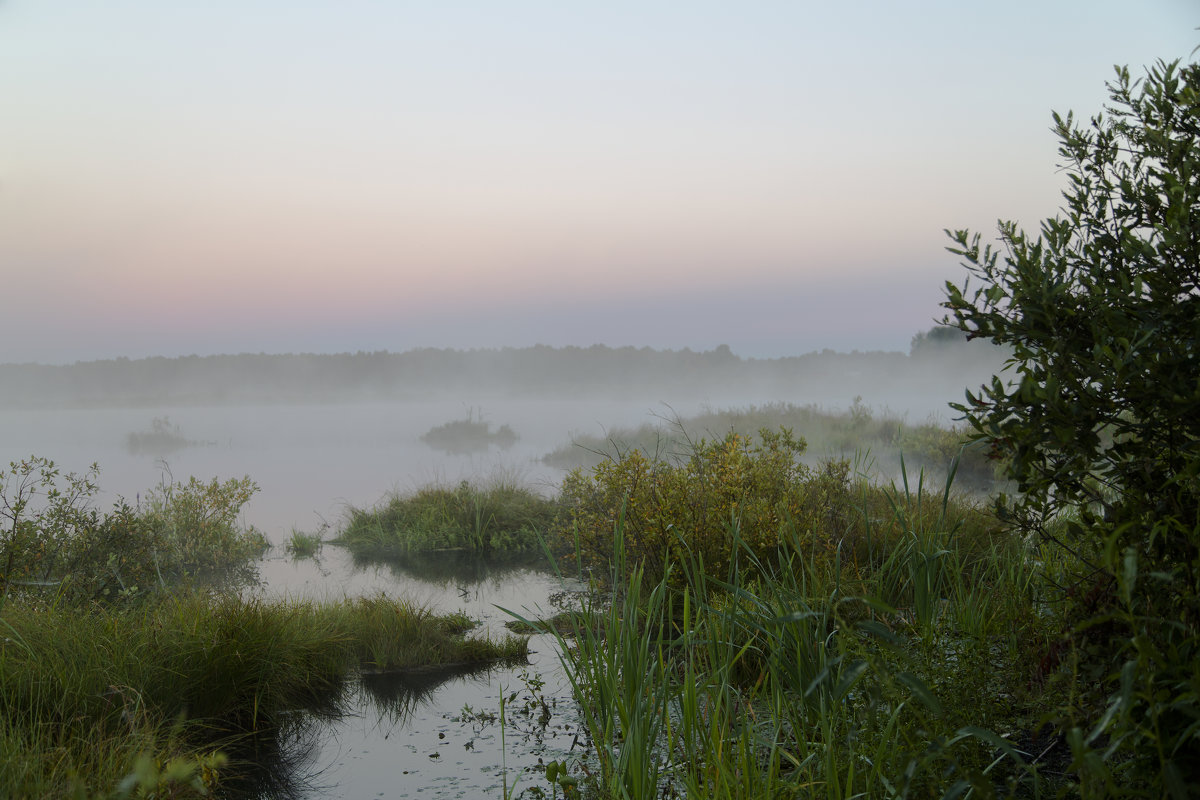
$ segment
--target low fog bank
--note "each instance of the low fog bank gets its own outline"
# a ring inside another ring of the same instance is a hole
[[[975,388],[1001,369],[1006,354],[992,344],[939,335],[937,330],[915,337],[911,352],[837,352],[829,350],[776,359],[741,358],[724,346],[704,352],[605,347],[539,347],[465,351],[441,349],[325,355],[303,354],[251,354],[91,361],[62,366],[27,364],[0,365],[0,408],[157,408],[214,405],[445,401],[472,404],[491,398],[646,400],[651,403],[728,405],[781,401],[845,409],[857,396],[873,407],[919,416],[948,414],[947,402],[961,399],[965,388]]]
[[[988,343],[918,339],[910,352],[821,352],[781,359],[745,359],[722,347],[704,352],[602,347],[360,353],[336,356],[251,355],[100,361],[64,366],[0,365],[0,465],[34,454],[51,458],[65,471],[84,472],[93,461],[101,465],[102,503],[123,496],[136,505],[140,493],[171,479],[250,476],[263,490],[248,504],[246,520],[279,542],[292,530],[338,524],[349,507],[370,507],[393,491],[409,492],[424,485],[495,479],[514,480],[553,494],[570,465],[547,457],[561,451],[577,455],[583,444],[652,423],[671,430],[673,419],[694,419],[722,410],[744,417],[774,413],[771,403],[818,407],[835,414],[869,408],[888,441],[925,421],[948,423],[955,417],[947,403],[962,399],[964,389],[985,382],[1003,365],[1004,353]],[[840,452],[837,439],[798,425],[814,458]],[[692,432],[702,436],[724,433],[728,414]]]

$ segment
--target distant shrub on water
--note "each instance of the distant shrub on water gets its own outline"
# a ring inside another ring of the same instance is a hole
[[[434,448],[452,454],[465,454],[484,451],[494,445],[503,450],[512,447],[519,437],[508,424],[502,424],[493,432],[490,423],[477,419],[472,414],[465,419],[455,420],[434,427],[420,437],[421,441]]]
[[[205,443],[187,438],[183,434],[179,425],[171,423],[169,417],[163,416],[152,419],[149,430],[129,432],[125,438],[126,450],[135,455],[144,454],[162,456],[188,447],[197,446]]]

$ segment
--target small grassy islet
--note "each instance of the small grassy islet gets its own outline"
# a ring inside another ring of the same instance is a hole
[[[450,551],[486,558],[493,561],[534,560],[542,558],[544,537],[559,512],[559,503],[515,482],[499,480],[486,485],[464,481],[453,487],[427,486],[410,495],[394,494],[372,509],[351,509],[345,526],[334,542],[349,548],[357,555],[388,557]]]

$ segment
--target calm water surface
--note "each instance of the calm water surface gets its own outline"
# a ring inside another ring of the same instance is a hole
[[[569,684],[561,668],[552,636],[532,636],[529,663],[470,672],[459,671],[367,676],[352,697],[348,716],[316,723],[307,730],[297,771],[298,785],[289,786],[288,796],[304,798],[449,798],[502,797],[504,781],[524,788],[543,782],[536,769],[539,763],[584,755]],[[326,545],[317,559],[294,560],[274,550],[261,564],[263,596],[321,599],[378,594],[401,595],[440,611],[463,611],[482,623],[471,635],[506,636],[507,608],[532,618],[554,614],[550,596],[579,586],[538,570],[520,569],[436,577],[382,564],[356,565],[346,550]],[[506,708],[509,723],[502,743],[499,721],[487,717],[499,713],[501,696],[518,695]],[[530,702],[542,699],[553,714],[542,724],[540,706],[522,714]]]

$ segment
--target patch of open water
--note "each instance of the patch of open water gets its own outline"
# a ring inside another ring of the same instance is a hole
[[[582,757],[586,751],[569,682],[562,670],[554,637],[544,634],[531,637],[529,663],[491,666],[480,670],[453,669],[365,676],[351,694],[344,716],[307,719],[297,740],[284,744],[291,749],[289,780],[258,795],[263,798],[451,798],[502,797],[506,785],[521,790],[544,782],[539,766],[550,761]],[[255,591],[267,598],[328,599],[384,594],[404,597],[440,612],[463,612],[481,623],[470,635],[500,637],[510,633],[503,624],[512,619],[502,608],[533,618],[555,614],[553,595],[579,590],[578,584],[541,570],[525,568],[430,569],[355,560],[346,549],[326,544],[316,558],[294,560],[276,548],[260,563],[261,584]],[[499,716],[503,696],[507,724],[502,728]]]

